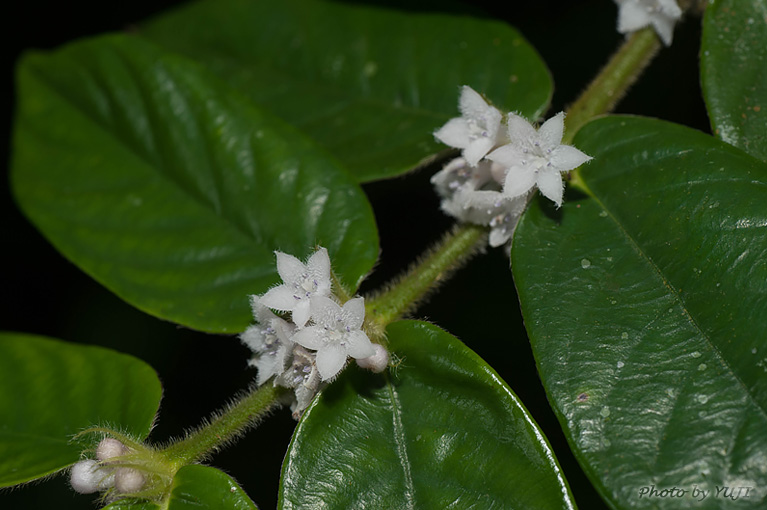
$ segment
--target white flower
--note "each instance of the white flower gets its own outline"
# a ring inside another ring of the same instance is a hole
[[[348,356],[358,359],[371,356],[376,353],[368,337],[361,329],[364,319],[365,310],[363,298],[352,298],[341,307],[331,299],[324,297],[317,297],[312,300],[311,309],[311,315],[314,325],[298,331],[293,337],[293,341],[308,349],[317,350],[316,365],[323,382],[332,378],[342,369]]]
[[[499,138],[502,113],[494,107],[487,104],[481,95],[468,86],[462,86],[459,107],[463,117],[453,118],[433,134],[442,143],[455,148],[463,149],[463,156],[470,166],[476,166],[481,159],[500,142]]]
[[[239,337],[243,344],[250,348],[257,356],[248,363],[258,369],[257,384],[261,385],[272,376],[282,373],[285,369],[288,353],[293,344],[290,338],[295,330],[294,326],[278,317],[263,305],[263,300],[257,296],[251,296],[251,303],[254,315],[259,324],[249,326]]]
[[[284,283],[272,288],[263,295],[261,299],[262,304],[273,309],[292,313],[292,320],[300,328],[304,326],[310,317],[310,303],[312,298],[316,296],[327,296],[331,292],[330,261],[326,248],[319,248],[304,264],[294,256],[277,251],[275,252],[277,260],[277,270]]]
[[[439,195],[444,198],[449,198],[461,189],[479,190],[502,182],[506,172],[505,167],[484,159],[472,168],[464,158],[455,158],[446,164],[443,169],[433,175],[431,181]]]
[[[508,132],[511,142],[488,154],[487,158],[508,168],[503,189],[503,194],[510,198],[526,194],[536,184],[542,194],[561,207],[564,187],[560,173],[571,170],[592,159],[574,147],[561,144],[564,128],[564,113],[560,113],[545,122],[538,130],[521,116],[511,113],[508,117]]]
[[[674,25],[681,18],[682,12],[675,0],[615,0],[619,7],[617,31],[624,34],[633,32],[651,25],[667,47],[672,43]]]
[[[293,349],[293,356],[291,366],[275,379],[275,385],[286,387],[294,390],[294,399],[291,405],[291,410],[295,419],[299,419],[304,410],[307,408],[318,391],[321,382],[318,370],[316,366],[316,354],[299,345],[295,345]]]
[[[491,227],[489,242],[491,247],[501,246],[507,242],[513,234],[519,219],[524,211],[527,201],[528,193],[511,198],[497,191],[470,191],[466,190],[456,194],[453,200],[455,207],[462,207],[464,220],[473,223]]]

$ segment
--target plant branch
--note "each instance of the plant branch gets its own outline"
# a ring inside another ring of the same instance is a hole
[[[475,254],[483,248],[486,242],[487,229],[466,223],[455,227],[451,232],[447,233],[439,243],[424,254],[402,275],[385,290],[366,299],[366,315],[368,319],[365,327],[369,334],[381,340],[386,325],[400,318],[411,310],[439,285],[448,279],[451,273],[459,268]]]
[[[268,383],[256,389],[253,389],[218,413],[198,428],[190,433],[183,440],[173,443],[161,452],[179,469],[183,466],[202,459],[223,447],[241,435],[248,429],[254,426],[272,410],[277,406],[280,395],[286,390]]]
[[[657,53],[662,46],[653,29],[647,28],[631,34],[609,60],[605,66],[574,103],[568,108],[566,120],[568,128],[562,143],[570,143],[576,132],[587,122],[596,116],[612,111],[616,105],[625,95]]]

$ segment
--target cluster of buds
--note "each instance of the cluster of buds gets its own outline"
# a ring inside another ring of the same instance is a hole
[[[273,384],[293,390],[294,396],[291,405],[294,418],[299,418],[323,384],[335,378],[345,365],[349,357],[356,359],[359,366],[381,373],[389,364],[389,354],[383,346],[372,343],[362,328],[365,314],[364,297],[355,297],[343,303],[332,293],[331,267],[327,249],[320,248],[304,263],[288,253],[276,252],[277,270],[284,283],[272,288],[263,295],[250,296],[253,313],[257,322],[240,335],[240,340],[255,353],[249,364],[258,368],[257,384],[261,385],[273,378]],[[275,311],[290,315],[290,321],[277,315]]]
[[[564,114],[560,113],[548,120],[536,130],[526,119],[514,113],[507,114],[505,129],[503,125],[504,117],[499,110],[486,102],[482,96],[468,86],[463,86],[458,105],[463,116],[450,120],[434,134],[437,139],[449,146],[462,150],[462,156],[452,160],[431,179],[436,191],[442,198],[442,211],[462,221],[491,227],[489,242],[492,247],[502,246],[510,240],[530,195],[536,188],[559,207],[562,203],[564,187],[561,174],[569,171],[590,160],[589,156],[574,147],[561,144],[564,128]]]
[[[142,471],[125,465],[132,452],[124,443],[116,439],[108,437],[103,439],[96,449],[96,458],[81,460],[73,465],[70,472],[70,484],[75,491],[82,494],[89,494],[99,492],[104,492],[116,496],[140,493],[147,485],[147,478]]]

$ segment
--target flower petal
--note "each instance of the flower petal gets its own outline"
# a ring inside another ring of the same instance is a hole
[[[336,318],[342,314],[342,309],[336,302],[329,298],[324,296],[315,296],[310,299],[311,305],[311,317],[314,322],[320,326],[334,330],[337,329],[337,322]]]
[[[450,120],[441,128],[434,133],[435,138],[446,145],[456,148],[463,149],[468,146],[470,139],[470,134],[469,127],[465,119],[461,118],[455,118]]]
[[[594,158],[587,155],[575,147],[566,145],[560,145],[551,152],[550,161],[553,167],[560,172],[565,172],[573,169]]]
[[[508,144],[500,147],[487,155],[487,159],[502,165],[507,168],[519,165],[524,158],[526,157],[521,147],[515,144]]]
[[[252,351],[258,353],[264,349],[265,345],[263,330],[265,326],[255,325],[251,325],[242,333],[239,336],[240,341]]]
[[[461,94],[459,100],[459,108],[463,116],[465,117],[477,119],[485,115],[492,107],[484,99],[481,95],[469,86],[463,86],[461,89]]]
[[[285,368],[285,359],[286,349],[283,347],[274,354],[275,355],[266,354],[259,357],[252,362],[252,365],[256,367],[258,371],[256,381],[257,385],[260,386],[270,378],[283,372]]]
[[[544,124],[539,127],[538,134],[542,149],[552,149],[560,145],[564,131],[564,112],[561,112],[547,120]]]
[[[360,330],[354,330],[346,335],[346,353],[350,356],[356,359],[366,358],[375,354],[375,348],[366,334]]]
[[[252,295],[250,298],[251,307],[254,317],[259,324],[266,325],[273,319],[277,317],[266,305],[262,303],[261,296],[256,295]]]
[[[560,173],[554,170],[544,170],[538,172],[536,181],[539,189],[543,195],[551,200],[559,207],[561,206],[563,197],[564,185]]]
[[[652,16],[651,23],[656,33],[663,42],[665,46],[669,46],[672,44],[675,20],[661,13]]]
[[[514,113],[509,113],[507,122],[508,126],[508,133],[511,143],[524,145],[532,143],[535,140],[537,140],[537,134],[533,125],[523,117]]]
[[[682,10],[678,5],[675,0],[657,0],[663,14],[668,17],[674,19],[679,19],[682,14]]]
[[[649,25],[651,21],[650,16],[646,8],[635,1],[625,1],[619,7],[617,31],[624,34],[636,31]]]
[[[360,297],[356,297],[348,301],[343,305],[342,310],[343,310],[344,326],[348,327],[352,330],[358,330],[361,328],[364,321],[365,311],[364,298]]]
[[[274,329],[277,336],[281,343],[287,346],[293,344],[292,337],[295,332],[295,326],[292,324],[278,317],[276,317],[269,322],[270,326]]]
[[[526,193],[535,185],[536,179],[536,174],[535,170],[529,167],[524,167],[516,166],[509,169],[506,178],[504,185],[503,194],[511,199]]]
[[[317,289],[316,293],[319,295],[327,295],[330,293],[331,281],[331,265],[327,249],[320,247],[307,261],[306,267],[309,273],[317,282]]]
[[[495,145],[494,139],[481,137],[476,139],[468,144],[468,145],[463,151],[463,156],[469,165],[473,167],[477,165],[480,161]]]
[[[292,311],[292,319],[298,328],[303,328],[308,321],[311,315],[311,300],[303,299],[299,301],[297,301]]]
[[[319,350],[325,346],[325,342],[322,335],[323,329],[317,326],[309,326],[296,332],[292,337],[293,342],[311,350]]]
[[[334,377],[339,372],[346,362],[346,351],[339,345],[331,344],[326,346],[317,352],[316,365],[322,380],[325,381]]]
[[[300,260],[293,256],[279,251],[275,251],[277,262],[277,269],[278,273],[284,282],[288,284],[301,281],[303,275],[306,271],[306,267]]]
[[[268,290],[260,299],[260,304],[276,310],[285,311],[289,311],[293,310],[298,302],[294,296],[293,290],[286,285],[282,284],[274,287]]]
[[[498,228],[493,228],[490,233],[489,240],[489,245],[492,247],[497,247],[501,246],[507,242],[510,238],[513,232],[503,227]]]

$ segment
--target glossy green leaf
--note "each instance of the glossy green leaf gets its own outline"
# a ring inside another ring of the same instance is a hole
[[[489,97],[499,107],[535,118],[546,110],[552,91],[550,75],[536,52],[514,28],[486,17],[472,17],[465,8],[444,1],[432,9],[418,10],[406,2],[364,3],[317,0],[290,0],[272,3],[243,0],[204,0],[187,5],[142,26],[142,35],[198,60],[251,97],[253,101],[307,132],[341,160],[361,182],[393,176],[407,171],[435,153],[446,148],[433,140],[432,132],[458,113],[457,106],[459,86],[468,84]]]
[[[297,427],[283,466],[279,509],[312,508],[324,505],[330,508],[416,508],[421,509],[478,508],[553,509],[574,508],[572,497],[548,443],[519,400],[491,368],[456,338],[428,323],[402,320],[387,327],[390,349],[403,359],[394,373],[387,376],[370,374],[352,366],[315,401]]]
[[[512,266],[526,324],[544,386],[575,453],[590,479],[614,508],[757,508],[766,508],[767,491],[767,314],[767,165],[726,144],[692,129],[651,119],[612,116],[588,124],[576,135],[575,144],[595,159],[580,171],[591,197],[572,196],[559,211],[535,201],[518,226],[512,252]],[[687,490],[681,497],[650,497],[649,488]],[[724,497],[724,486],[743,496],[735,505]],[[707,499],[697,503],[692,489],[711,491]]]
[[[752,155],[763,160],[767,160],[767,63],[767,3],[763,0],[718,0],[708,4],[705,15],[701,54],[701,72],[703,91],[714,132],[719,138],[740,148]]]
[[[38,336],[15,333],[0,333],[0,486],[5,487],[39,478],[62,469],[80,459],[83,445],[71,442],[74,435],[92,426],[111,426],[142,440],[148,435],[161,398],[161,385],[153,369],[135,358],[103,348],[73,344]]]
[[[102,510],[161,510],[160,506],[154,503],[148,501],[134,500],[120,500],[102,508]]]
[[[74,44],[52,54],[30,54],[23,59],[18,74],[20,100],[15,128],[12,182],[18,202],[30,219],[63,254],[122,298],[148,313],[202,330],[218,332],[241,332],[251,320],[247,295],[261,293],[278,280],[273,249],[304,257],[318,244],[328,248],[335,269],[348,284],[355,284],[369,271],[378,253],[377,233],[369,202],[347,173],[305,137],[277,119],[261,112],[197,65],[137,39],[115,35]]]
[[[174,478],[170,496],[167,502],[167,506],[161,506],[166,510],[258,510],[256,506],[242,489],[230,476],[215,468],[201,465],[189,465],[180,469]],[[135,502],[126,500],[117,502],[108,506],[103,510],[160,510],[160,506],[147,502]]]

